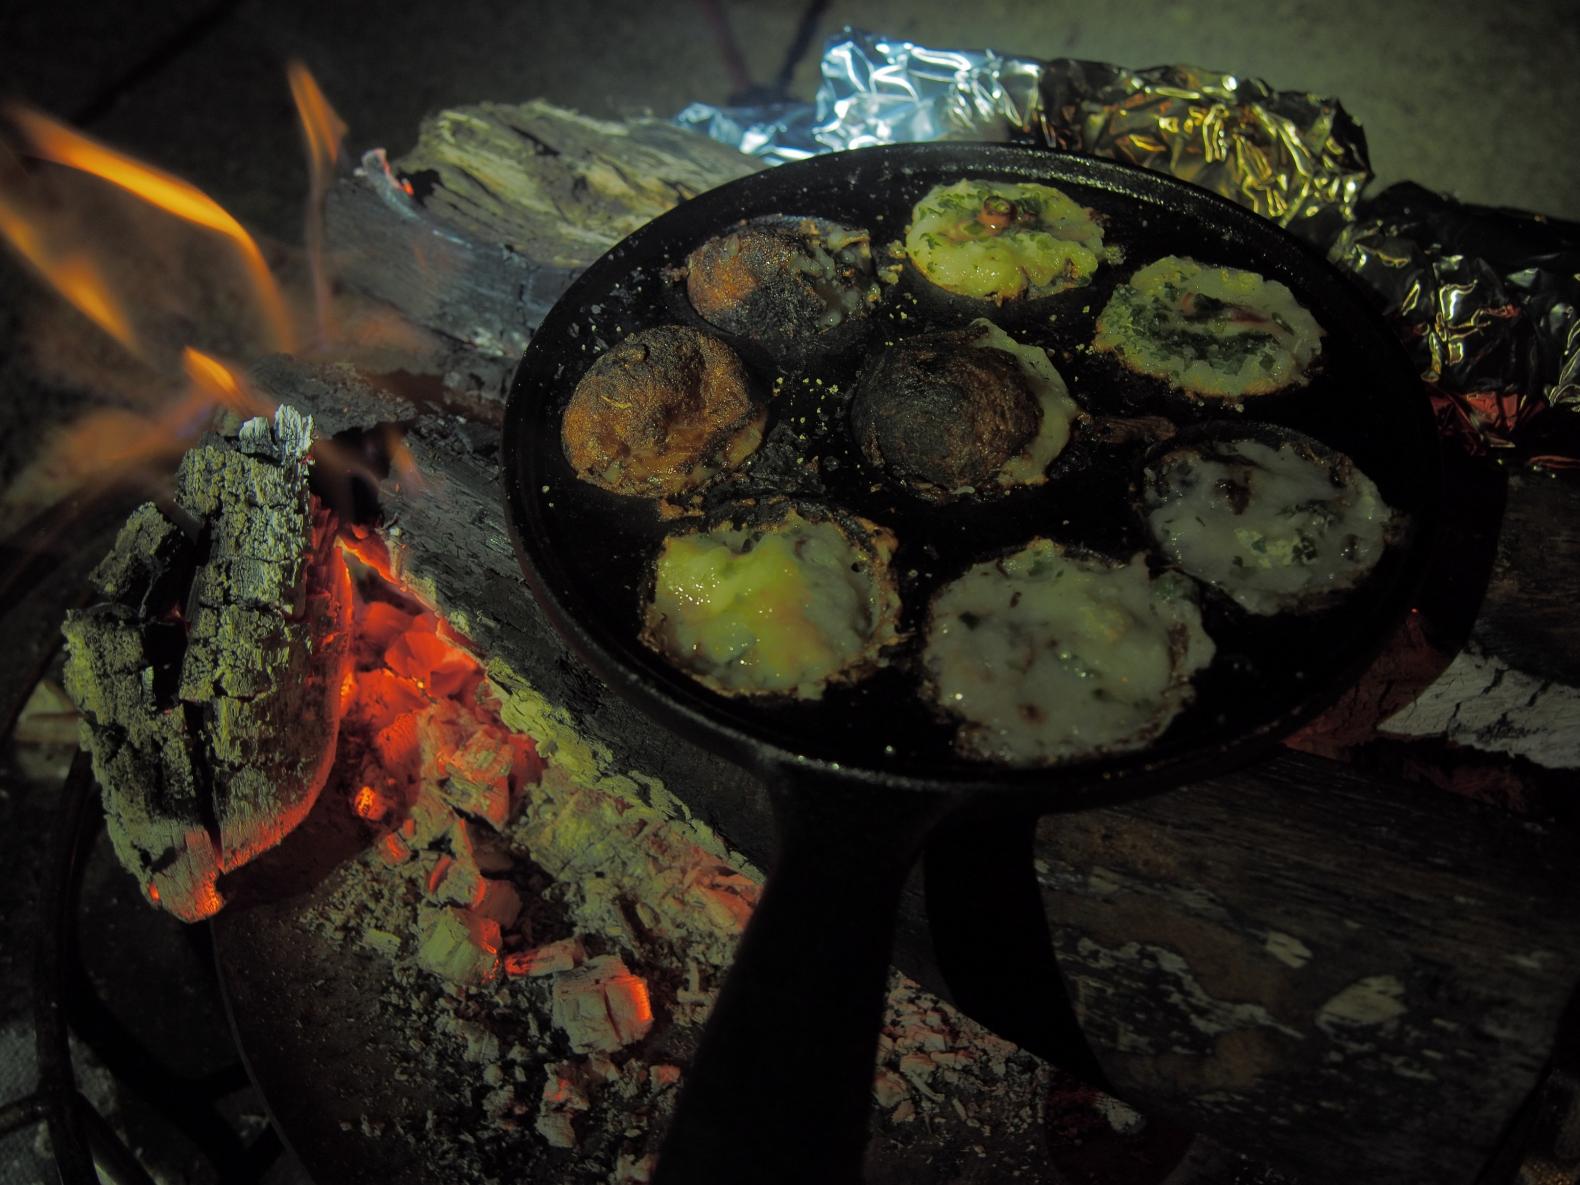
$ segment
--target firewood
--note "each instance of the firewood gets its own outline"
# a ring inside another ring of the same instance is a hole
[[[250,420],[234,440],[218,440],[191,451],[179,466],[173,503],[164,509],[147,503],[133,513],[90,581],[101,602],[67,616],[65,686],[83,715],[83,733],[104,798],[109,833],[120,861],[138,877],[149,899],[187,921],[208,917],[222,904],[216,878],[278,843],[311,809],[333,758],[348,645],[349,583],[333,542],[335,523],[307,489],[312,423],[283,408],[274,421]]]

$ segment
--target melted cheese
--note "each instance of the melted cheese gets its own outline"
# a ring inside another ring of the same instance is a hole
[[[933,189],[915,205],[904,245],[911,261],[932,283],[960,295],[998,300],[1049,295],[1087,282],[1108,254],[1103,247],[1101,229],[1090,213],[1056,188],[1039,184],[963,181]],[[977,216],[989,198],[1010,202],[1025,215],[1000,230],[984,224]]]
[[[1287,442],[1276,448],[1247,438],[1209,457],[1183,450],[1165,457],[1161,474],[1148,479],[1149,528],[1161,547],[1183,570],[1225,591],[1251,613],[1266,615],[1321,602],[1359,582],[1383,554],[1392,514],[1371,479],[1353,467],[1336,483],[1337,466],[1320,462]]]
[[[1271,392],[1301,382],[1320,349],[1322,330],[1285,285],[1248,271],[1204,265],[1187,258],[1170,256],[1150,263],[1118,288],[1098,318],[1094,348],[1116,353],[1127,367],[1197,394],[1233,397]]]
[[[923,658],[936,703],[963,721],[959,745],[974,756],[1024,765],[1057,762],[1141,747],[1161,732],[1192,696],[1190,677],[1210,662],[1215,646],[1203,630],[1190,582],[1171,574],[1150,578],[1144,554],[1121,566],[1066,556],[1055,543],[1038,539],[1007,559],[975,565],[936,596]]]
[[[1005,350],[1014,356],[1038,403],[1041,419],[1038,431],[1026,448],[1003,465],[994,479],[1002,486],[1037,484],[1044,481],[1046,468],[1064,449],[1071,437],[1071,427],[1080,410],[1069,394],[1066,384],[1044,350],[1037,346],[1020,344],[986,318],[978,318],[968,326],[980,334],[974,347],[991,347]]]
[[[887,564],[869,562],[832,522],[807,520],[791,510],[780,522],[757,529],[724,529],[671,536],[665,540],[657,561],[654,597],[648,611],[645,638],[667,657],[711,687],[727,693],[776,693],[810,697],[820,694],[827,682],[852,670],[874,656],[878,646],[892,639],[893,593],[883,584]]]

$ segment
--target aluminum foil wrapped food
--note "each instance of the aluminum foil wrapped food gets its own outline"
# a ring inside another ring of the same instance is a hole
[[[676,121],[773,163],[873,144],[941,140],[1022,140],[1134,162],[1203,186],[1259,212],[1325,250],[1372,288],[1421,362],[1423,379],[1439,393],[1446,431],[1473,451],[1501,449],[1545,466],[1580,464],[1580,448],[1566,443],[1580,434],[1580,331],[1576,325],[1580,237],[1538,218],[1525,221],[1555,232],[1547,246],[1511,251],[1506,240],[1518,216],[1461,206],[1417,187],[1393,187],[1371,204],[1362,199],[1371,174],[1363,132],[1336,99],[1277,89],[1258,79],[1182,65],[1135,69],[1075,59],[1040,60],[985,50],[936,49],[849,28],[829,39],[822,60],[822,81],[814,103],[731,109],[693,103]]]
[[[1496,450],[1551,469],[1580,466],[1580,227],[1518,212],[1463,205],[1411,183],[1392,186],[1363,207],[1362,217],[1338,233],[1329,259],[1358,276],[1379,298],[1386,313],[1395,320],[1434,397],[1443,434],[1473,453]]]
[[[1039,60],[983,50],[935,49],[848,28],[828,43],[822,61],[823,80],[814,105],[781,104],[760,109],[720,109],[693,103],[677,120],[776,163],[829,151],[902,141],[1027,139],[1152,167],[1213,190],[1315,239],[1323,240],[1354,217],[1356,200],[1371,175],[1362,131],[1337,101],[1299,92],[1278,92],[1259,80],[1188,66],[1164,66],[1141,70],[1076,59]]]

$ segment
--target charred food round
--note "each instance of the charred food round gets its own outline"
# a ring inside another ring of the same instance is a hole
[[[864,314],[878,296],[868,233],[820,219],[767,218],[745,223],[704,242],[687,258],[687,294],[697,314],[725,331],[778,345],[810,341]]]
[[[766,401],[754,396],[741,361],[729,347],[699,330],[681,326],[662,326],[631,335],[598,358],[577,385],[562,420],[564,454],[581,478],[616,493],[666,499],[691,491],[746,459],[759,445],[766,416]]]
[[[1019,345],[986,319],[978,319],[964,330],[933,333],[904,341],[876,356],[863,373],[851,411],[852,431],[866,459],[903,485],[926,497],[943,498],[988,486],[1031,484],[1043,480],[1046,466],[1066,445],[1077,409],[1057,371],[1040,348]]]

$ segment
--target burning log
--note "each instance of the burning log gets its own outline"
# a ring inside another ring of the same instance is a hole
[[[334,545],[335,520],[308,492],[312,422],[283,407],[273,421],[249,420],[233,441],[216,441],[190,452],[179,467],[174,501],[165,511],[149,503],[134,512],[91,580],[102,602],[66,618],[66,688],[83,715],[83,735],[104,793],[109,832],[119,859],[138,877],[149,899],[187,921],[210,916],[221,906],[216,878],[275,845],[308,814],[326,778],[335,748],[347,662],[350,584],[344,563]]]

